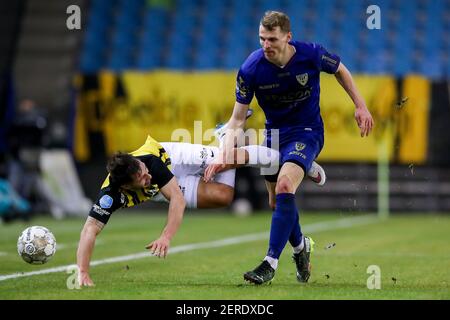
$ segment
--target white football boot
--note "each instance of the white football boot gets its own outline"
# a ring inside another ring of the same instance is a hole
[[[326,175],[324,169],[316,162],[314,160],[310,169],[307,174],[310,179],[319,186],[323,186],[325,184],[326,180]]]

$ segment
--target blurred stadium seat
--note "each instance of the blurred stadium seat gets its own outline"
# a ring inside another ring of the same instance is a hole
[[[172,6],[151,5],[151,1],[139,0],[117,0],[111,1],[99,0],[92,2],[81,58],[80,68],[81,72],[90,72],[104,68],[120,71],[124,69],[134,69],[147,70],[155,68],[164,68],[184,70],[199,69],[237,69],[250,52],[258,48],[257,27],[258,20],[265,10],[276,9],[283,10],[291,16],[294,39],[316,42],[339,54],[353,72],[373,74],[391,74],[403,76],[409,73],[420,73],[433,79],[444,77],[449,73],[450,65],[448,54],[449,13],[450,5],[447,0],[429,1],[411,0],[406,7],[398,1],[377,1],[382,13],[382,29],[368,32],[355,32],[365,26],[367,15],[364,9],[371,4],[367,1],[333,0],[307,1],[287,0],[251,0],[247,1],[231,0],[223,1],[219,0],[197,1],[180,0],[168,1]]]

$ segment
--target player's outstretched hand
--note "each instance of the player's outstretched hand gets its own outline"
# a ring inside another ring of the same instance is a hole
[[[223,164],[217,164],[211,163],[205,170],[204,177],[204,181],[207,182],[212,181],[214,177],[217,173],[221,172],[225,165]]]
[[[150,250],[151,254],[160,258],[162,257],[165,258],[168,252],[170,244],[170,240],[162,236],[161,237],[147,245],[146,248]]]
[[[357,107],[355,111],[355,119],[360,130],[361,137],[368,136],[372,129],[374,125],[374,121],[369,111],[366,106],[361,106],[363,107]]]
[[[222,150],[216,158],[209,164],[205,170],[204,175],[204,181],[207,182],[211,181],[217,173],[219,173],[225,169],[226,165],[224,159],[226,159],[226,154],[224,150]]]
[[[85,287],[89,287],[96,286],[90,277],[88,272],[79,272],[78,275],[78,281],[80,285],[80,287],[87,286]]]

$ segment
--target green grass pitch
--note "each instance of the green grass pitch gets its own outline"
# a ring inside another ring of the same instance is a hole
[[[288,244],[282,255],[275,277],[271,284],[256,286],[244,282],[243,273],[255,267],[266,254],[268,237],[230,244],[219,243],[215,248],[210,246],[212,241],[260,233],[269,231],[271,218],[268,212],[256,213],[248,217],[236,217],[220,211],[211,213],[187,212],[181,227],[171,244],[172,249],[191,244],[205,243],[205,248],[186,247],[169,255],[165,260],[152,257],[98,265],[91,268],[91,275],[97,286],[79,290],[67,288],[68,273],[60,272],[0,280],[0,299],[169,299],[178,300],[237,299],[247,300],[258,299],[285,300],[308,299],[450,299],[450,215],[393,215],[389,220],[376,220],[364,225],[349,225],[344,228],[334,227],[342,219],[356,216],[330,213],[301,213],[301,222],[304,229],[323,223],[328,224],[326,229],[315,229],[308,233],[317,242],[312,258],[312,275],[307,285],[296,282],[294,263],[290,259],[291,251]],[[76,260],[76,249],[84,219],[69,219],[57,221],[46,216],[37,218],[28,223],[18,222],[0,226],[0,277],[11,274],[35,271],[73,264]],[[144,214],[122,211],[114,216],[100,235],[93,256],[93,261],[145,252],[144,246],[157,237],[166,221],[166,215],[153,213]],[[59,247],[53,259],[46,264],[38,266],[26,264],[17,254],[16,244],[20,231],[31,225],[42,225],[47,227],[55,234]],[[367,280],[372,275],[366,272],[370,265],[377,265],[381,271],[381,289],[367,289]]]

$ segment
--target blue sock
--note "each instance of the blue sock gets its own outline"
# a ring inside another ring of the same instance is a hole
[[[289,241],[292,246],[292,247],[296,247],[299,245],[300,245],[302,238],[302,234],[301,229],[299,223],[299,217],[297,213],[295,223],[291,232],[289,239]]]
[[[276,259],[278,259],[290,236],[297,218],[298,220],[298,214],[295,202],[295,195],[290,193],[282,193],[276,195],[276,206],[272,218],[269,245],[269,249],[267,255]]]

